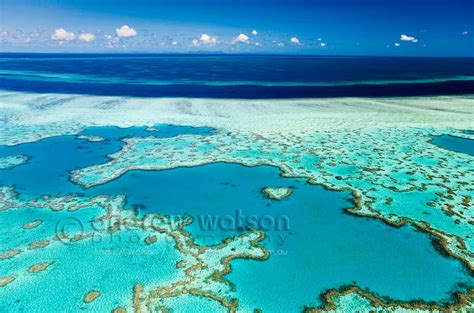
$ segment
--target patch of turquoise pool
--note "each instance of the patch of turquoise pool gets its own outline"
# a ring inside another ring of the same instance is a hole
[[[105,138],[109,140],[119,140],[126,137],[146,137],[153,136],[159,138],[172,137],[184,134],[195,134],[204,135],[213,133],[213,129],[208,127],[175,126],[173,125],[160,124],[152,127],[142,126],[136,126],[125,128],[121,128],[114,126],[101,126],[89,127],[83,130],[79,135],[88,136],[96,136]]]
[[[457,152],[466,153],[464,154],[474,155],[474,140],[451,135],[444,134],[439,136],[432,136],[432,140],[431,142],[439,147],[449,150]],[[472,133],[472,131],[466,131],[467,134]]]

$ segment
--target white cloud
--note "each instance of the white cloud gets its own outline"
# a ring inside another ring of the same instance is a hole
[[[405,41],[410,41],[414,43],[418,42],[418,41],[415,37],[409,36],[405,34],[403,34],[400,36],[400,40]]]
[[[52,41],[53,40],[62,41],[70,41],[75,39],[75,35],[73,32],[69,32],[67,31],[63,28],[59,28],[58,30],[57,28],[51,36]]]
[[[254,30],[250,33],[255,36],[259,33],[255,30]]]
[[[261,47],[262,46],[258,41],[257,43],[256,41],[255,46]]]
[[[137,33],[135,29],[128,26],[128,25],[124,25],[115,30],[118,37],[125,37],[123,38],[133,37],[137,35]]]
[[[179,44],[178,43],[177,41],[172,41],[172,43],[171,44],[175,46]]]
[[[278,45],[277,46],[281,47],[285,46],[285,44],[281,42],[280,42],[276,44]]]
[[[290,40],[291,43],[294,44],[295,44],[299,45],[300,43],[299,39],[295,37],[292,37]]]
[[[321,47],[325,47],[326,45],[326,43],[322,42],[320,44]]]
[[[207,44],[212,45],[217,43],[217,38],[209,35],[207,34],[202,34],[199,39],[199,43],[200,42],[204,44]],[[193,44],[195,45],[198,44],[198,41],[193,40]]]
[[[317,41],[322,41],[322,38],[317,38]]]
[[[90,33],[86,33],[88,32],[84,33],[81,33],[78,38],[79,38],[80,41],[89,42],[93,41],[97,38],[96,37],[94,34]]]
[[[398,47],[401,45],[398,43],[394,43],[395,46]]]
[[[105,46],[109,48],[116,47],[120,40],[118,37],[108,34],[106,35],[105,36]]]
[[[240,43],[238,42],[245,43],[249,43],[249,37],[246,35],[242,33],[240,34],[236,37],[233,39],[233,43]]]
[[[469,34],[468,31],[464,31],[463,33],[462,31],[462,35],[468,35]]]

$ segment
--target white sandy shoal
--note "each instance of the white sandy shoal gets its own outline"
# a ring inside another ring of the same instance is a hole
[[[474,96],[447,96],[396,98],[338,98],[306,99],[270,99],[266,100],[179,98],[144,98],[58,94],[40,94],[0,91],[0,121],[5,127],[15,125],[45,125],[55,123],[63,123],[65,128],[80,124],[84,126],[95,125],[113,125],[121,127],[127,127],[135,125],[152,125],[162,123],[196,126],[207,126],[234,131],[254,132],[263,134],[272,133],[294,133],[340,129],[358,129],[396,127],[423,127],[469,129],[474,129]]]

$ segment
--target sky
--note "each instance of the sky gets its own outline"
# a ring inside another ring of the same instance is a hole
[[[400,0],[396,1],[388,0],[369,1],[365,0],[288,1],[272,0],[235,1],[221,0],[168,1],[74,0],[65,1],[41,0],[0,0],[0,52],[88,52],[95,53],[140,52],[163,53],[261,53],[284,54],[428,56],[474,56],[474,0]]]

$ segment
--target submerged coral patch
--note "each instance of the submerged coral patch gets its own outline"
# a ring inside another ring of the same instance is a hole
[[[282,187],[267,187],[262,190],[264,194],[268,196],[271,199],[277,200],[281,200],[291,195],[292,191],[290,188]]]
[[[0,170],[5,169],[9,169],[18,166],[27,162],[29,158],[23,155],[16,155],[14,156],[9,156],[0,158]]]

